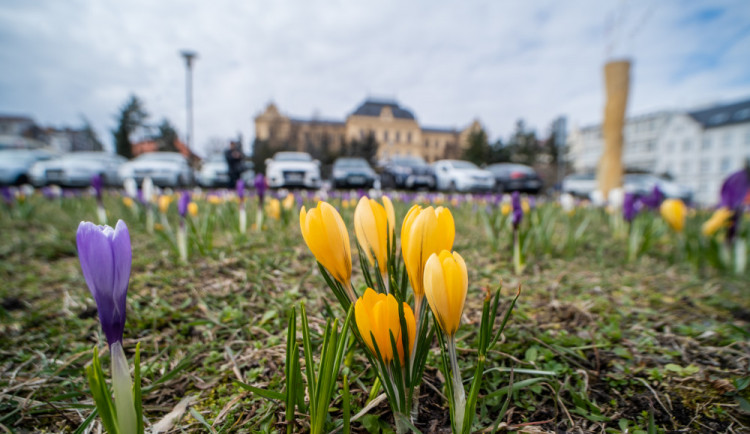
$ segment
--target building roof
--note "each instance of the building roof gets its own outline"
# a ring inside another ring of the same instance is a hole
[[[10,115],[0,114],[0,121],[11,122],[23,121],[24,122],[33,122],[33,119],[31,117],[23,115]]]
[[[701,124],[704,129],[712,128],[729,125],[750,122],[750,98],[744,101],[717,106],[706,109],[694,111],[688,113],[691,117]]]
[[[453,128],[430,127],[429,127],[422,127],[421,130],[426,133],[456,133],[457,131]]]
[[[308,119],[294,118],[290,118],[291,122],[299,123],[314,124],[320,124],[329,125],[344,126],[345,122],[337,120],[316,118]]]
[[[391,110],[394,118],[415,120],[415,116],[408,110],[400,107],[396,101],[390,100],[384,100],[366,99],[352,114],[354,115],[379,117],[383,108],[388,106]]]

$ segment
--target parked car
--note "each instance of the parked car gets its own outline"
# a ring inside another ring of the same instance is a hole
[[[266,180],[270,188],[291,187],[317,188],[321,187],[320,162],[317,160],[313,160],[310,154],[302,152],[277,152],[272,159],[266,160]]]
[[[105,185],[121,185],[117,169],[127,161],[124,157],[114,154],[103,152],[75,152],[61,155],[60,157],[38,162],[34,164],[30,170],[30,181],[36,186],[41,186],[52,184],[67,186],[89,186],[94,175],[100,175]]]
[[[0,150],[0,185],[19,185],[29,183],[30,179],[29,171],[36,162],[50,159],[58,155],[54,152],[46,149],[16,149],[12,150]]]
[[[503,163],[489,165],[487,169],[494,175],[496,184],[494,185],[499,192],[508,192],[517,191],[526,193],[537,194],[541,191],[543,183],[536,171],[531,167],[519,164]]]
[[[481,169],[471,162],[458,160],[440,160],[433,164],[437,182],[437,188],[440,190],[447,190],[467,192],[468,191],[488,191],[493,189],[495,185],[495,180],[492,172]]]
[[[385,186],[393,188],[414,189],[421,188],[436,189],[436,177],[433,167],[427,164],[423,158],[415,156],[404,156],[402,157],[393,157],[389,161],[383,168],[382,181]]]
[[[235,187],[229,185],[229,173],[228,166],[225,155],[221,153],[211,155],[204,160],[196,177],[197,183],[203,187]],[[243,161],[243,171],[240,176],[246,183],[253,180],[255,175],[253,169],[252,161],[250,159]]]
[[[332,168],[333,188],[346,188],[357,187],[372,188],[375,184],[376,180],[378,180],[378,176],[365,159],[361,158],[342,157],[335,160]]]
[[[119,171],[120,179],[124,180],[128,178],[133,178],[139,183],[148,176],[156,185],[174,187],[190,185],[193,181],[193,173],[186,158],[182,154],[175,152],[154,152],[143,154],[132,160],[121,165]]]
[[[585,173],[581,174],[572,174],[565,177],[562,182],[562,193],[568,193],[574,196],[589,198],[590,196],[597,188],[596,176],[592,173]]]
[[[693,195],[693,191],[689,188],[673,181],[650,174],[626,174],[624,178],[624,191],[643,196],[651,193],[656,185],[666,198],[676,198],[688,203],[692,202]]]

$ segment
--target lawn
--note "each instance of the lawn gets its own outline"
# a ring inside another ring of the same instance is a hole
[[[488,353],[473,430],[487,432],[497,430],[604,432],[747,432],[750,428],[750,275],[719,266],[691,240],[708,212],[691,213],[683,239],[673,233],[656,212],[645,211],[637,218],[648,222],[648,242],[643,253],[629,259],[627,225],[602,209],[579,206],[573,215],[565,214],[556,203],[540,201],[524,218],[526,267],[521,274],[514,273],[511,229],[494,200],[461,196],[435,199],[452,210],[456,225],[455,250],[463,254],[469,273],[469,292],[457,339],[459,360],[464,379],[472,377],[484,290],[502,288],[501,311],[505,310],[520,286],[522,292],[499,343]],[[196,197],[199,213],[190,219],[190,259],[181,264],[171,238],[179,218],[174,202],[164,217],[156,210],[157,230],[149,235],[143,206],[125,206],[118,192],[110,191],[103,197],[111,226],[120,218],[129,225],[133,255],[123,347],[131,363],[136,345],[140,341],[143,400],[147,431],[157,426],[165,432],[285,432],[285,403],[266,399],[242,387],[241,383],[276,391],[283,391],[287,325],[291,308],[305,303],[314,345],[319,345],[326,319],[346,316],[326,284],[299,230],[299,205],[314,206],[313,197],[303,192],[277,220],[267,214],[261,231],[255,231],[255,197],[248,200],[249,229],[244,235],[237,230],[237,202],[230,192],[214,198]],[[96,201],[87,193],[49,199],[39,192],[0,207],[0,427],[7,432],[74,432],[95,410],[84,371],[96,346],[105,355],[107,344],[98,322],[96,306],[84,280],[77,255],[75,235],[80,220],[97,221]],[[362,415],[376,377],[360,347],[352,344],[341,370],[349,384],[353,432],[392,432],[393,418],[387,402],[382,400]],[[430,351],[420,393],[420,411],[413,424],[423,432],[449,432],[450,425],[437,341]],[[328,200],[340,210],[353,241],[353,199],[333,197]],[[338,428],[343,417],[339,374],[328,422],[330,429]],[[398,228],[412,201],[423,202],[425,197],[394,198]],[[354,284],[359,295],[365,290],[354,247]],[[306,431],[308,417],[298,411],[293,431]],[[101,426],[96,418],[83,429],[97,431]],[[108,373],[109,356],[102,361]]]

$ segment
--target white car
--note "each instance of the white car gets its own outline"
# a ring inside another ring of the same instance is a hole
[[[655,186],[658,186],[659,190],[663,193],[666,198],[676,198],[688,203],[692,202],[693,192],[690,188],[680,185],[673,181],[650,174],[626,174],[624,177],[624,191],[641,196],[651,194]]]
[[[446,190],[466,192],[471,191],[489,191],[493,189],[495,185],[495,179],[493,174],[489,171],[481,169],[473,163],[467,161],[457,160],[440,160],[433,164],[435,174],[437,182],[437,188],[440,190]]]
[[[30,177],[29,172],[31,168],[36,162],[50,159],[58,155],[54,152],[46,149],[17,149],[13,150],[0,150],[0,185],[18,185],[30,183]]]
[[[596,175],[593,173],[585,173],[581,174],[572,174],[565,177],[562,182],[562,193],[568,193],[574,196],[589,198],[591,194],[597,189]]]
[[[93,177],[97,175],[101,176],[105,185],[121,185],[118,173],[119,166],[127,161],[124,157],[114,154],[103,152],[75,152],[66,154],[58,158],[38,162],[31,167],[30,172],[31,183],[38,187],[50,184],[69,186],[89,186]]]
[[[313,160],[310,154],[302,152],[279,152],[274,155],[273,159],[266,160],[266,180],[270,188],[291,187],[318,188],[321,186],[320,161]]]
[[[187,160],[182,154],[175,152],[155,152],[143,154],[132,160],[121,165],[118,172],[121,180],[132,178],[139,184],[148,176],[155,185],[174,187],[191,185],[193,178],[193,174]]]

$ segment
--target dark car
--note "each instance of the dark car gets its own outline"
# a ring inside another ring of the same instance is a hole
[[[359,158],[342,157],[335,160],[332,170],[334,188],[372,188],[377,180],[378,176],[365,159]]]
[[[531,167],[519,164],[501,163],[489,165],[486,169],[494,175],[496,182],[496,189],[501,192],[505,192],[518,191],[533,194],[537,194],[541,191],[543,184],[541,179],[534,169]]]
[[[402,157],[393,157],[384,167],[382,175],[384,186],[392,188],[414,189],[423,188],[433,189],[436,188],[436,179],[433,167],[427,164],[421,157],[413,156],[404,156]]]

